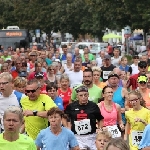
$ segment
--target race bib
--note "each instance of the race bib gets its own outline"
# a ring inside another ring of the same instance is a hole
[[[142,138],[143,131],[132,131],[131,135],[132,139],[132,145],[137,146],[139,146],[140,142]]]
[[[117,125],[112,125],[114,126],[107,126],[108,131],[111,133],[112,137],[112,138],[121,137],[121,133],[118,128]]]
[[[84,119],[80,121],[74,121],[75,126],[75,130],[79,136],[81,134],[86,134],[90,132],[91,132],[91,130],[90,119]]]
[[[108,79],[108,76],[111,71],[103,71],[103,79]]]
[[[1,112],[0,115],[0,132],[1,134],[1,129],[4,129],[3,122],[3,117],[4,113]]]

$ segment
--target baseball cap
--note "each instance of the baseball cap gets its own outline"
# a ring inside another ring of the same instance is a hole
[[[134,59],[139,59],[139,56],[138,55],[134,55],[133,58]]]
[[[116,75],[113,71],[109,73],[108,78],[108,79],[112,77],[117,77],[119,80],[119,75],[117,73]]]
[[[82,92],[88,92],[88,88],[85,86],[81,86],[77,88],[76,91],[77,93]]]
[[[138,83],[143,82],[145,82],[146,83],[148,79],[146,75],[140,75],[138,78]]]
[[[35,77],[37,78],[40,77],[44,77],[44,73],[42,72],[37,72],[39,73],[35,73]]]
[[[111,56],[110,55],[106,55],[105,54],[104,59],[111,59]]]
[[[147,65],[146,61],[141,61],[138,63],[138,67],[145,67],[146,69]]]

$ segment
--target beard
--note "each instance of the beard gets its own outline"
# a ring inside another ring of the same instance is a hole
[[[85,79],[84,84],[88,86],[92,84],[92,81],[86,80]]]

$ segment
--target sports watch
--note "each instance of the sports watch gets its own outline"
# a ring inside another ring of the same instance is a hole
[[[37,112],[39,112],[37,110],[33,110],[33,115],[36,116],[37,116]]]

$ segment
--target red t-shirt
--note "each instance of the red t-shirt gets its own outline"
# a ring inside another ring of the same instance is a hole
[[[108,48],[108,54],[113,52],[113,47],[111,46],[106,47]]]
[[[68,88],[67,92],[62,92],[61,89],[58,89],[58,96],[60,96],[63,100],[63,104],[65,110],[67,105],[68,105],[71,98],[71,96],[72,92],[70,88]]]
[[[139,74],[135,74],[131,76],[130,77],[128,81],[129,83],[128,87],[132,86],[132,90],[136,90],[138,86],[138,82],[137,81]]]
[[[14,80],[16,77],[18,77],[19,73],[18,75],[18,71],[17,73],[15,69],[14,71],[11,72],[11,74]]]
[[[40,93],[41,94],[47,94],[46,88],[46,84],[44,84],[42,88],[41,86]]]

